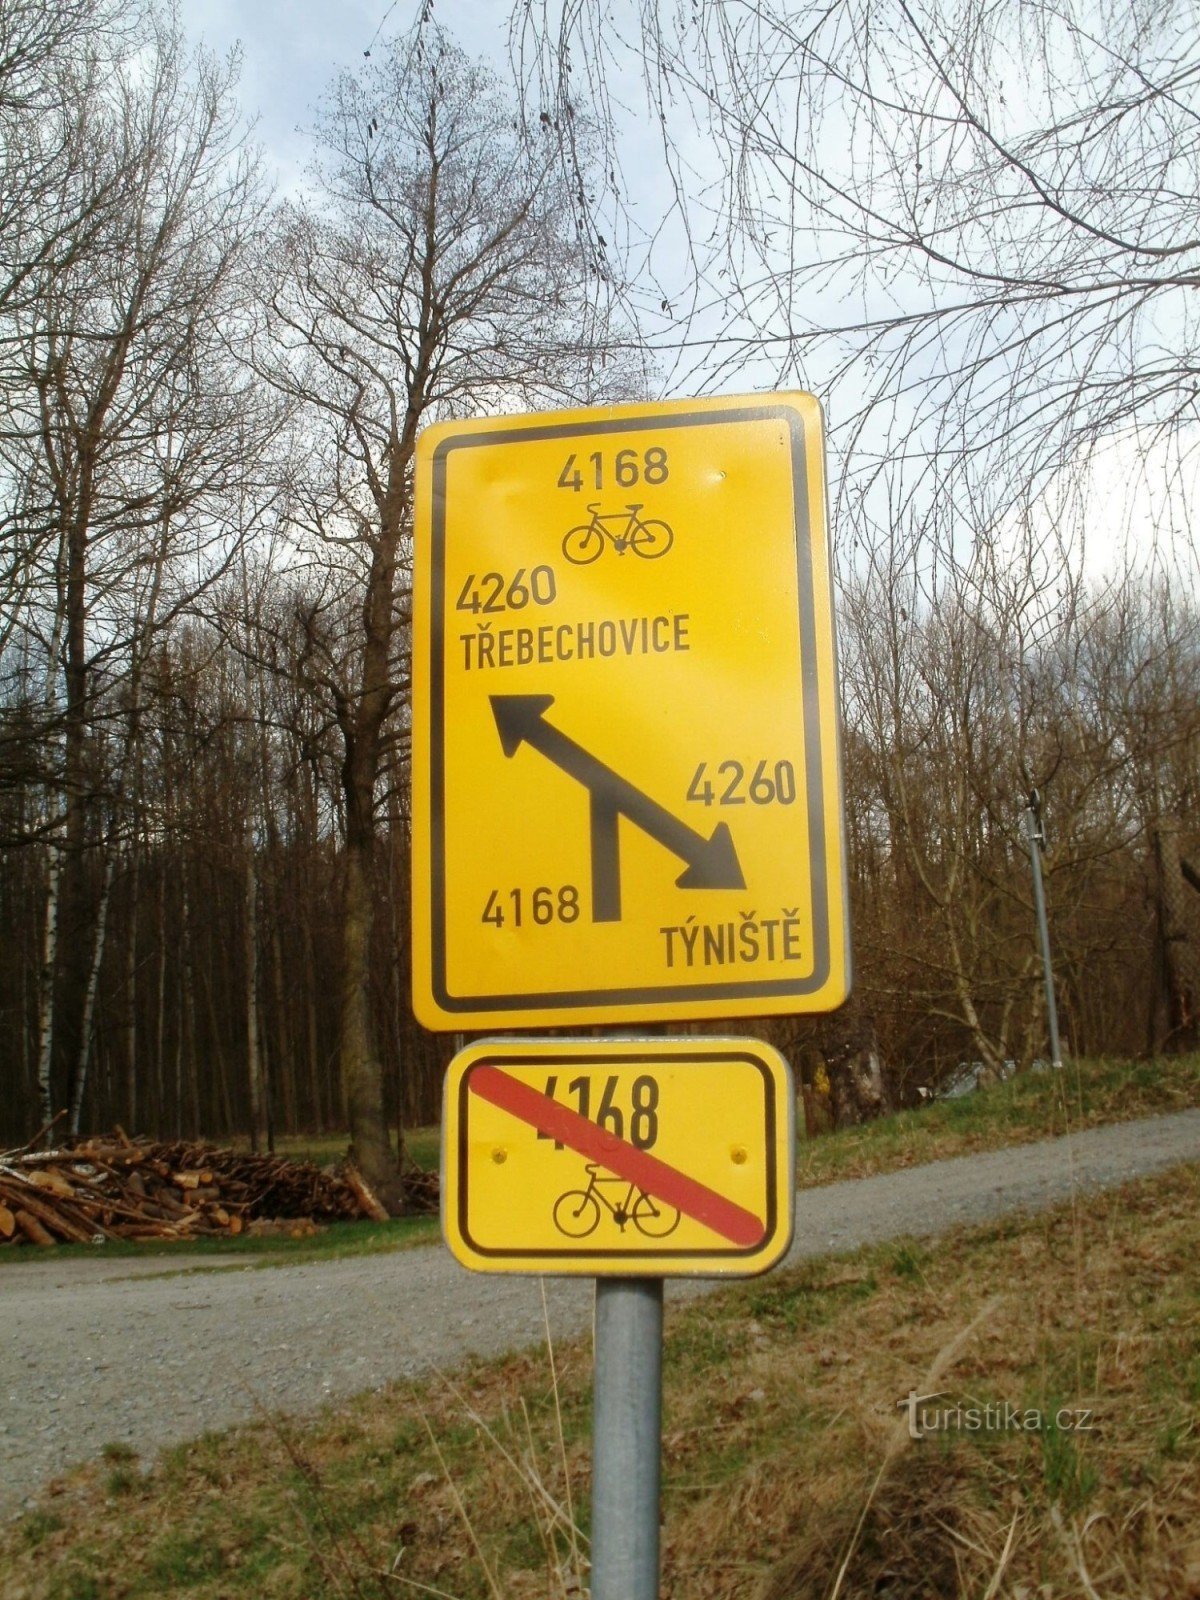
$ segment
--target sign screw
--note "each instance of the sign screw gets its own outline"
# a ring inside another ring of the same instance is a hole
[[[497,1164],[503,1164],[507,1158],[507,1150],[503,1147],[495,1147],[492,1152],[492,1160]]]
[[[742,1146],[738,1145],[731,1148],[731,1159],[734,1164],[740,1165],[745,1163],[747,1159],[747,1150]]]

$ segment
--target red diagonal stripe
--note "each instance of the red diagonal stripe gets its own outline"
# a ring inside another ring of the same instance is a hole
[[[467,1079],[469,1090],[622,1178],[701,1223],[739,1247],[751,1248],[761,1243],[766,1231],[759,1217],[696,1180],[599,1127],[577,1113],[496,1067],[481,1065],[470,1069]]]

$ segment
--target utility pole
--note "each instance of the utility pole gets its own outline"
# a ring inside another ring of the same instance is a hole
[[[1053,1069],[1061,1069],[1062,1062],[1052,964],[1041,862],[1041,853],[1046,841],[1041,812],[1041,798],[1038,790],[1034,787],[1029,793],[1025,816],[1033,879],[1034,897],[1043,960],[1048,1026]]]

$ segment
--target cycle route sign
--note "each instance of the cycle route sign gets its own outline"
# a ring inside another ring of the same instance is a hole
[[[442,1218],[444,1236],[457,1260],[476,1271],[603,1275],[752,1275],[768,1270],[785,1254],[792,1236],[794,1184],[793,1088],[788,1063],[773,1049],[750,1039],[660,1038],[643,1039],[491,1039],[471,1045],[453,1060],[446,1081],[443,1113]]]
[[[415,1014],[432,1029],[568,1025],[831,1011],[846,997],[849,975],[836,672],[820,404],[798,392],[442,423],[424,431],[417,446],[413,669],[413,961]]]

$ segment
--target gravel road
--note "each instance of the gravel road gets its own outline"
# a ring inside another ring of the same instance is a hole
[[[311,1412],[323,1403],[474,1354],[497,1354],[542,1338],[542,1303],[537,1279],[467,1273],[440,1246],[394,1254],[260,1270],[245,1267],[235,1272],[164,1270],[164,1260],[36,1260],[0,1269],[0,1517],[15,1515],[42,1484],[71,1464],[94,1458],[108,1441],[129,1441],[145,1458],[160,1447],[247,1419],[258,1405],[291,1413]],[[961,1158],[800,1193],[791,1259],[837,1252],[897,1235],[927,1236],[1012,1211],[1044,1208],[1079,1190],[1105,1188],[1200,1156],[1200,1109],[1083,1132],[1072,1137]],[[553,1279],[546,1282],[554,1336],[576,1334],[588,1324],[592,1283]],[[669,1282],[669,1299],[712,1286]]]

